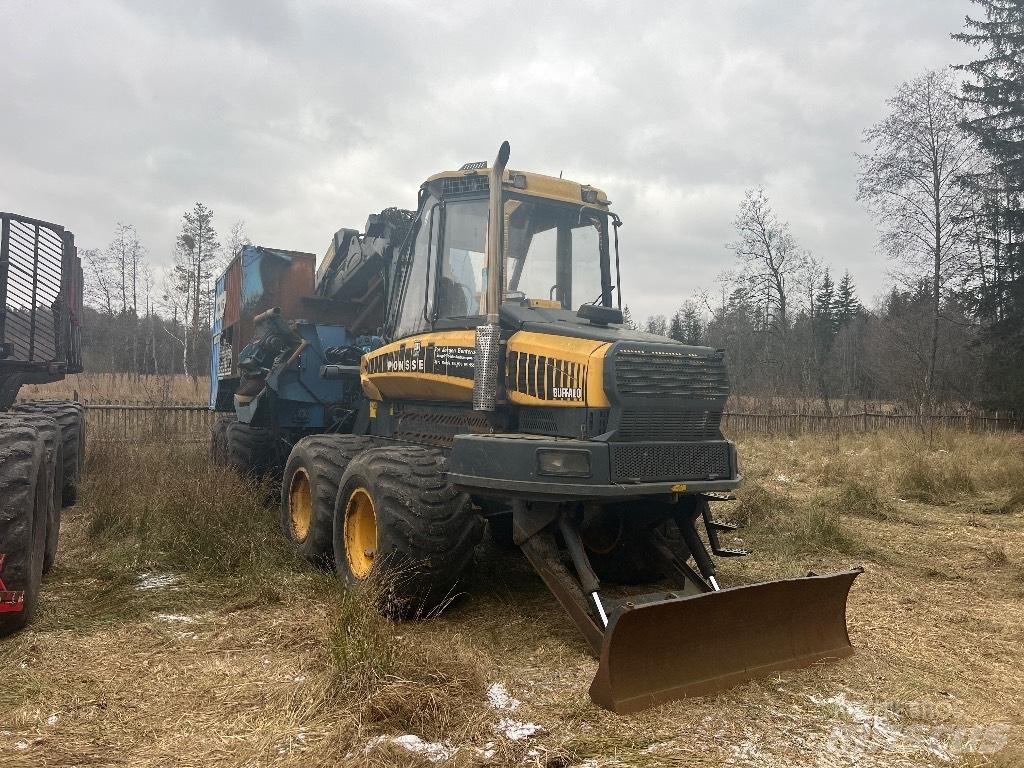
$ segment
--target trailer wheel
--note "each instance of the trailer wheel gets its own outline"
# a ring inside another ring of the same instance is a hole
[[[351,586],[368,585],[381,613],[397,619],[426,617],[442,608],[455,595],[454,588],[470,563],[475,547],[482,537],[483,519],[474,511],[467,495],[456,491],[446,480],[446,459],[441,451],[423,447],[397,446],[367,450],[351,460],[342,478],[335,508],[333,535],[335,566],[340,577]]]
[[[235,416],[232,414],[218,414],[215,420],[211,430],[210,459],[212,464],[216,466],[226,466],[228,463],[228,453],[227,432],[229,425],[235,421]]]
[[[668,525],[652,527],[650,517],[652,501],[633,501],[610,504],[589,510],[585,516],[581,534],[591,564],[600,579],[610,583],[627,585],[648,583],[659,580],[663,575],[655,564],[657,560],[652,553],[655,528],[667,533]]]
[[[86,447],[86,428],[84,407],[79,403],[70,401],[45,400],[16,404],[11,411],[23,413],[40,413],[53,417],[61,427],[63,446],[63,468],[62,505],[66,507],[76,503],[80,480],[84,467]]]
[[[283,534],[289,539],[304,558],[316,565],[333,567],[333,532],[334,508],[340,480],[350,461],[364,451],[380,444],[380,440],[371,436],[327,434],[305,437],[296,442],[292,449],[285,467],[281,491],[280,524]]]
[[[42,438],[32,425],[11,420],[0,424],[0,555],[3,559],[0,580],[4,585],[0,597],[0,638],[22,628],[32,619],[37,607],[46,543],[46,511],[52,500],[46,457],[46,448]]]
[[[272,432],[268,429],[235,421],[228,424],[226,428],[227,464],[242,473],[254,477],[272,476],[280,472],[280,463],[277,446]]]
[[[34,427],[43,439],[46,453],[47,478],[47,486],[50,490],[50,497],[46,512],[46,539],[43,571],[44,575],[50,572],[54,563],[58,547],[61,520],[64,467],[62,433],[60,426],[53,417],[40,412],[27,412],[11,414],[0,414],[0,419],[13,420]]]

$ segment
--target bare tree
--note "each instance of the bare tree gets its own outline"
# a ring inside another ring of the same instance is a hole
[[[866,204],[880,229],[880,247],[899,264],[910,282],[927,276],[931,294],[928,350],[923,391],[928,399],[935,385],[942,298],[948,286],[968,274],[973,232],[972,215],[975,201],[963,178],[976,169],[980,157],[976,141],[961,126],[964,115],[956,96],[957,83],[948,71],[930,71],[901,85],[888,103],[891,114],[865,132],[864,141],[870,145],[871,153],[859,155],[860,167],[858,198]]]
[[[790,325],[790,295],[791,285],[801,273],[807,255],[799,249],[787,223],[777,217],[763,188],[759,187],[746,191],[734,224],[740,238],[728,245],[744,265],[745,276],[753,289],[763,302],[766,326],[773,324],[784,333]]]

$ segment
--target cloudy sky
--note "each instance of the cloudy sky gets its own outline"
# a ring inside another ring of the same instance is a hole
[[[716,275],[733,266],[731,221],[745,188],[761,184],[802,244],[839,272],[848,267],[866,299],[885,286],[886,259],[875,252],[875,228],[853,196],[861,130],[880,118],[896,85],[924,70],[967,59],[970,51],[948,39],[971,9],[968,0],[679,0],[675,2],[351,2],[255,0],[172,2],[165,0],[0,1],[0,104],[0,208],[61,223],[75,231],[81,248],[106,245],[118,220],[135,224],[156,266],[169,264],[181,215],[198,199],[212,207],[222,230],[241,219],[254,243],[322,253],[336,228],[362,227],[367,215],[389,205],[414,207],[417,187],[430,173],[493,156],[502,138],[512,142],[512,166],[571,178],[605,188],[626,225],[622,229],[624,292],[636,315],[670,312],[697,288],[715,288]]]

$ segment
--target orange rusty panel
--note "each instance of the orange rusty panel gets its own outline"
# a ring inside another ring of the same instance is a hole
[[[238,322],[240,313],[241,275],[240,262],[237,256],[230,263],[226,271],[225,284],[225,306],[223,320],[223,327],[227,327]]]
[[[302,298],[314,294],[314,277],[316,257],[311,254],[293,253],[288,254],[292,257],[292,262],[287,271],[282,274],[278,296],[278,302],[275,306],[280,306],[284,317],[290,320],[299,319],[305,319],[302,314],[303,309]]]

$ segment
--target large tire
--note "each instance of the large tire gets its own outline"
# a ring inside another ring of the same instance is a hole
[[[62,505],[66,507],[72,505],[76,502],[85,459],[86,445],[86,428],[84,407],[79,403],[70,401],[44,400],[18,404],[13,407],[12,411],[24,413],[41,413],[53,417],[61,427],[63,446],[63,473]]]
[[[232,414],[227,414],[221,413],[217,415],[211,430],[210,461],[216,466],[226,466],[228,463],[228,451],[227,432],[229,425],[235,421],[236,417]]]
[[[279,474],[280,468],[279,452],[273,433],[268,429],[236,421],[228,424],[226,428],[227,464],[242,473],[254,477],[260,478]]]
[[[22,628],[31,620],[36,612],[42,576],[46,537],[46,511],[51,502],[45,443],[33,426],[11,419],[0,423],[0,553],[4,556],[3,569],[0,575],[7,598],[13,598],[20,593],[20,600],[10,599],[0,608],[17,609],[0,611],[0,638]]]
[[[15,421],[34,427],[43,439],[46,452],[47,478],[47,486],[50,490],[50,497],[46,512],[46,539],[43,570],[44,575],[50,572],[53,566],[58,548],[61,519],[64,469],[62,431],[60,426],[53,417],[37,412],[0,414],[0,420]]]
[[[456,491],[446,480],[446,459],[441,451],[424,447],[396,446],[366,450],[352,460],[342,478],[335,508],[333,535],[335,566],[340,577],[351,586],[368,585],[381,613],[396,619],[428,617],[444,607],[454,595],[455,586],[471,562],[475,547],[482,537],[483,519],[473,508],[467,495]]]
[[[324,567],[333,567],[333,532],[334,510],[340,480],[351,460],[367,449],[380,445],[381,441],[371,436],[326,434],[301,438],[293,447],[285,467],[281,491],[280,522],[282,533],[309,562]]]

